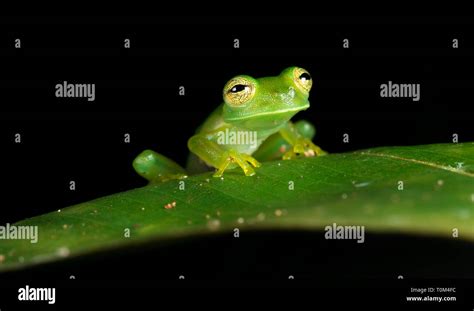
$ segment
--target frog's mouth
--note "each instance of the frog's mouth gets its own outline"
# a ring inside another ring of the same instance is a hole
[[[302,106],[284,109],[283,109],[276,111],[261,112],[261,113],[241,117],[233,118],[229,118],[225,120],[227,121],[234,122],[238,122],[245,121],[257,118],[262,118],[269,117],[269,119],[279,119],[283,116],[288,115],[290,119],[294,114],[295,114],[300,111],[308,109],[311,105],[307,104],[303,106]]]

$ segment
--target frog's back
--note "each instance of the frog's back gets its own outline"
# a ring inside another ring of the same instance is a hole
[[[196,135],[198,133],[203,133],[210,132],[224,125],[225,123],[222,116],[223,104],[221,104],[214,110],[204,122],[200,125],[196,131]]]
[[[196,129],[196,134],[201,133],[211,132],[217,129],[225,124],[224,119],[223,121],[222,115],[223,103],[216,108],[200,126]],[[214,168],[210,167],[203,161],[193,153],[189,153],[186,165],[186,171],[191,175],[214,170]]]

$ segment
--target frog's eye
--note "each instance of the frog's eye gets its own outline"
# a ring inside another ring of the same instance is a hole
[[[247,78],[243,77],[235,77],[228,82],[224,88],[223,93],[224,101],[228,104],[232,106],[239,106],[247,102],[252,99],[255,94],[255,82]]]
[[[303,91],[307,93],[309,93],[313,83],[312,78],[308,71],[302,68],[296,67],[293,72],[295,84]]]

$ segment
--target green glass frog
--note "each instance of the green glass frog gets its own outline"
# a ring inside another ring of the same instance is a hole
[[[133,166],[137,173],[151,182],[158,182],[185,177],[189,174],[195,174],[215,168],[214,177],[221,177],[225,170],[240,167],[246,176],[251,176],[255,174],[254,168],[259,167],[261,161],[269,161],[281,158],[287,160],[299,157],[318,156],[327,154],[311,141],[315,134],[315,128],[308,122],[303,120],[292,124],[290,120],[297,112],[307,109],[310,105],[308,98],[313,82],[311,75],[305,69],[298,67],[289,67],[281,72],[278,76],[266,77],[256,79],[246,75],[238,75],[227,82],[223,90],[223,103],[211,114],[188,141],[188,147],[191,153],[188,159],[186,170],[170,159],[151,150],[144,151],[133,161]]]

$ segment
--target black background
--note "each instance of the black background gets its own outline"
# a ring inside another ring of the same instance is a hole
[[[145,185],[145,181],[134,173],[131,162],[140,151],[151,148],[184,164],[187,154],[186,142],[197,127],[221,101],[221,90],[227,80],[238,73],[257,77],[275,75],[288,66],[300,66],[312,73],[314,84],[310,97],[311,108],[295,118],[311,120],[317,127],[316,143],[330,152],[342,152],[370,147],[452,142],[452,135],[457,132],[460,142],[474,140],[473,112],[474,32],[472,17],[309,17],[236,17],[85,17],[0,17],[0,138],[1,196],[0,223],[13,222],[105,195]],[[128,264],[123,268],[123,261],[113,256],[76,263],[45,267],[7,275],[10,279],[25,280],[38,279],[49,280],[66,279],[73,273],[79,279],[122,280],[174,280],[181,272],[200,280],[279,280],[292,273],[300,279],[312,280],[342,277],[390,280],[403,273],[425,278],[474,276],[467,262],[474,257],[469,245],[433,239],[420,241],[406,236],[378,236],[362,250],[343,244],[331,247],[318,237],[304,232],[295,232],[280,236],[276,233],[260,234],[236,243],[223,236],[210,241],[185,241],[168,250],[171,255],[164,256],[162,250],[136,251],[126,257]],[[55,97],[55,85],[65,80],[72,83],[96,83],[96,99],[93,103],[83,99],[59,99]],[[380,84],[390,81],[401,83],[421,83],[421,100],[380,98]],[[14,38],[22,39],[22,49],[13,49]],[[14,133],[22,133],[22,144],[14,144]],[[350,49],[342,49],[343,38],[350,39]],[[178,86],[185,86],[186,96],[178,96]],[[459,49],[452,49],[452,38],[459,39]],[[125,37],[131,40],[131,50],[123,47]],[[124,143],[124,133],[131,134],[131,144]],[[240,39],[240,49],[233,49],[234,38]],[[76,191],[69,191],[70,180],[76,181]],[[342,139],[344,132],[351,136],[347,145]],[[318,250],[325,249],[324,256]]]

